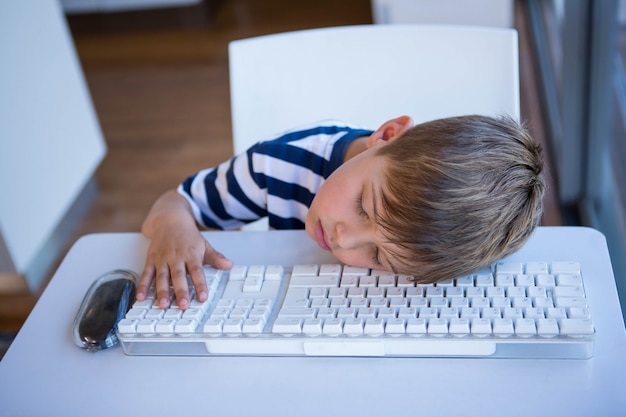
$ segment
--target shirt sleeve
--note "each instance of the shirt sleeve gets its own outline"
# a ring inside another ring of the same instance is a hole
[[[267,215],[266,207],[267,195],[267,190],[260,187],[251,177],[249,155],[252,155],[257,144],[244,153],[238,155],[226,161],[215,167],[202,170],[187,178],[178,188],[178,193],[185,197],[191,206],[196,222],[204,227],[224,230],[236,228]]]
[[[215,167],[200,171],[186,179],[176,190],[191,204],[196,222],[204,227],[224,230],[233,229],[266,216],[270,217],[270,227],[280,229],[303,228],[306,213],[315,194],[326,178],[342,163],[347,147],[352,140],[372,132],[343,124],[330,123],[286,132],[271,140],[257,143],[246,151]]]

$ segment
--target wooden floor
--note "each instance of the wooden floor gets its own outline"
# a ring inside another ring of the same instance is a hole
[[[93,204],[68,243],[68,248],[81,235],[97,232],[138,232],[144,217],[155,199],[164,191],[174,187],[189,174],[222,161],[232,155],[228,74],[227,45],[230,40],[276,32],[328,26],[372,23],[370,0],[221,0],[206,15],[200,17],[174,11],[169,11],[170,18],[152,22],[135,20],[137,29],[126,19],[122,26],[100,18],[71,20],[75,43],[108,147],[108,154],[95,174],[98,190]],[[539,104],[536,93],[536,82],[522,12],[518,7],[516,20],[520,36],[521,103],[522,117],[538,140],[543,141]],[[547,225],[558,225],[560,220],[551,187],[543,221]],[[25,317],[3,317],[0,310],[0,323],[9,319],[12,329],[19,328]],[[137,14],[136,19],[144,19],[145,15]]]

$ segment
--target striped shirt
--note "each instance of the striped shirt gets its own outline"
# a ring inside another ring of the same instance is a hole
[[[348,145],[358,137],[370,135],[372,131],[341,123],[329,122],[324,124],[289,131],[274,139],[257,143],[246,151],[215,167],[202,170],[188,178],[178,187],[178,191],[191,205],[196,221],[205,228],[232,229],[267,216],[271,229],[303,229],[306,215],[314,196],[327,177],[342,164]]]

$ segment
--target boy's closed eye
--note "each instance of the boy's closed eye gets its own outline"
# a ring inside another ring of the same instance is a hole
[[[366,219],[370,218],[369,217],[364,207],[363,206],[363,194],[361,191],[357,197],[355,202],[356,206],[356,210],[360,217],[362,217]]]
[[[366,220],[370,219],[370,217],[366,210],[364,206],[363,199],[363,192],[360,192],[356,199],[356,208],[359,215]],[[379,253],[379,249],[377,245],[373,245],[372,253],[372,257],[371,259],[373,263],[376,267],[383,267],[382,261],[380,259]]]

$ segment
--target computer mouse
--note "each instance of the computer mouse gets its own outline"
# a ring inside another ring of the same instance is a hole
[[[91,352],[95,352],[116,346],[118,342],[116,331],[118,322],[123,318],[134,302],[136,294],[136,284],[139,278],[135,272],[128,270],[114,270],[106,273],[96,279],[91,285],[87,291],[75,318],[73,327],[74,341],[78,346]]]

